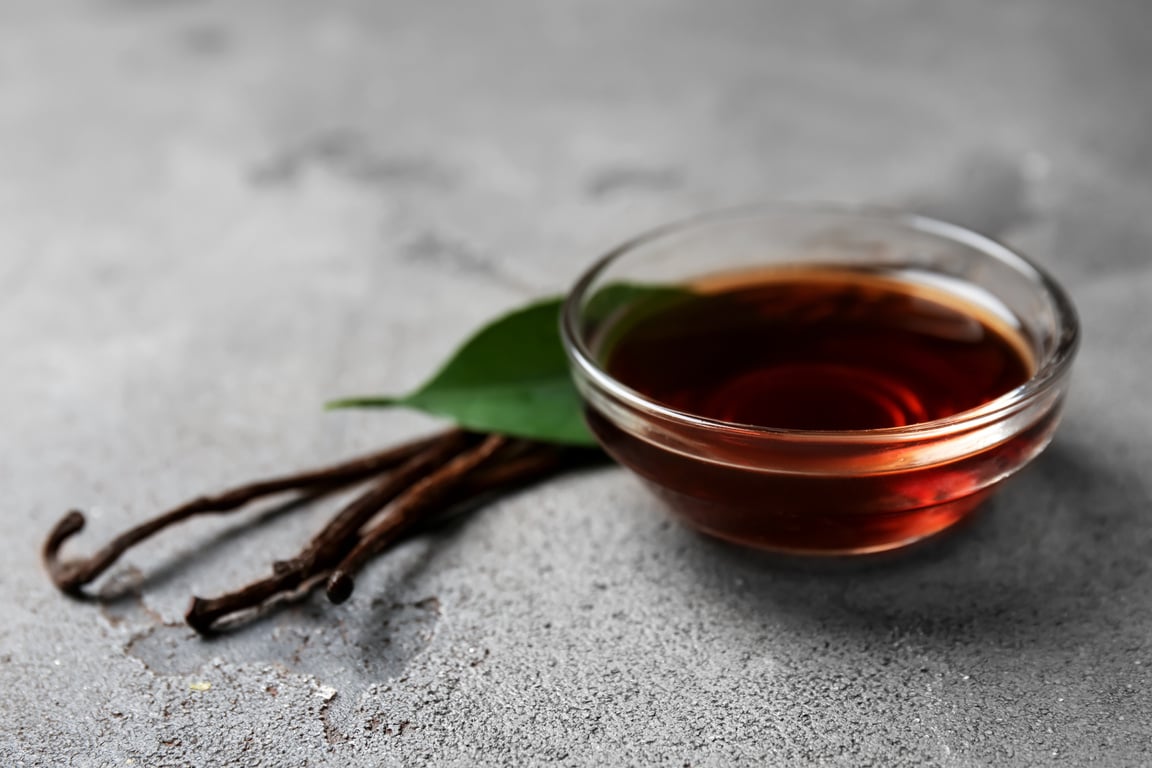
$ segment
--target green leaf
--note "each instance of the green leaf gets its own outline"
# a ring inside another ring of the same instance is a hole
[[[596,444],[584,421],[581,399],[572,381],[559,330],[562,297],[541,300],[491,321],[461,346],[438,373],[419,388],[403,396],[372,396],[342,399],[328,404],[329,408],[406,406],[449,418],[463,428],[565,444],[592,446]],[[683,288],[615,282],[597,290],[584,307],[584,321],[599,337],[598,347],[609,346],[640,318],[665,310],[693,294]]]
[[[596,444],[583,419],[581,400],[571,379],[559,332],[559,315],[562,299],[552,298],[524,307],[489,323],[461,346],[439,372],[425,384],[407,395],[351,398],[329,403],[329,408],[407,406],[450,418],[464,428],[567,444],[590,445]]]

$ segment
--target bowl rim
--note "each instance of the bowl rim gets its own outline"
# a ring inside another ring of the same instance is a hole
[[[930,439],[991,424],[1037,401],[1064,379],[1077,351],[1081,335],[1078,314],[1066,291],[1047,271],[1027,257],[995,239],[968,228],[928,216],[886,207],[832,204],[773,203],[741,206],[706,212],[655,227],[621,243],[593,262],[580,276],[565,296],[560,315],[560,331],[563,345],[572,365],[595,385],[621,403],[648,416],[698,429],[737,433],[744,437],[807,442],[890,443],[894,441]],[[1026,382],[978,407],[938,419],[901,426],[861,430],[805,430],[776,428],[712,419],[663,405],[620,382],[597,363],[580,330],[581,307],[588,290],[608,267],[636,249],[710,225],[786,215],[840,217],[905,228],[963,245],[998,260],[1029,278],[1050,305],[1059,331],[1058,341]]]

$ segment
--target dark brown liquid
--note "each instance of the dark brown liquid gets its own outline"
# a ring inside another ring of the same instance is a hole
[[[935,287],[864,272],[831,271],[781,272],[704,280],[678,300],[651,312],[639,307],[602,334],[600,352],[607,370],[619,381],[655,401],[684,412],[734,424],[791,430],[852,431],[897,427],[948,417],[979,406],[1025,383],[1034,368],[1024,339],[994,313]],[[713,456],[670,451],[625,432],[592,410],[588,422],[611,453],[651,482],[693,527],[742,543],[789,550],[842,552],[876,550],[904,544],[943,529],[968,513],[985,495],[983,477],[1003,477],[1021,454],[1040,450],[1052,427],[1047,419],[1022,434],[957,461],[901,471],[859,474],[840,472],[831,453],[825,468],[819,449],[805,455],[805,472],[754,471],[725,460],[722,438]],[[776,446],[753,458],[756,466],[774,467]],[[913,452],[923,447],[898,445],[891,450]]]
[[[682,411],[722,421],[763,427],[805,430],[860,430],[902,426],[943,418],[979,406],[1027,381],[1032,367],[1018,340],[975,312],[976,308],[941,302],[938,291],[862,274],[844,273],[802,274],[695,295],[666,310],[634,321],[608,351],[607,370],[620,381],[653,400]]]

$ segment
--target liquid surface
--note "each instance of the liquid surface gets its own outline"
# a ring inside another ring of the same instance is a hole
[[[863,430],[903,426],[947,417],[979,406],[1026,382],[1033,369],[1024,344],[1009,326],[988,311],[940,289],[865,272],[815,271],[770,273],[701,283],[672,304],[650,312],[641,310],[617,323],[612,341],[602,352],[607,370],[623,384],[671,408],[721,421],[772,428],[814,430]]]

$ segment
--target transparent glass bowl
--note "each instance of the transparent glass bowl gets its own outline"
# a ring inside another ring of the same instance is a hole
[[[942,531],[968,515],[1006,479],[1044,450],[1057,426],[1079,335],[1076,313],[1064,290],[1037,266],[1001,244],[958,226],[917,216],[873,211],[781,207],[721,213],[662,228],[622,245],[595,263],[578,281],[568,296],[562,315],[562,336],[590,427],[605,450],[644,480],[683,522],[707,534],[748,546],[797,553],[830,554],[868,553],[904,546]],[[606,370],[604,342],[629,298],[620,285],[688,286],[715,274],[791,267],[861,270],[930,285],[995,312],[1014,328],[1032,355],[1035,370],[1025,383],[973,409],[945,418],[892,428],[837,431],[778,429],[720,421],[670,408],[621,383]]]

